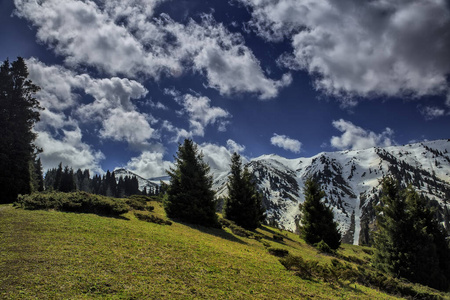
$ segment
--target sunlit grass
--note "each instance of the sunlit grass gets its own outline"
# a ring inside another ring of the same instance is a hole
[[[279,258],[269,254],[267,246],[287,249],[292,255],[300,255],[306,259],[317,260],[324,264],[332,260],[330,256],[320,254],[313,248],[305,244],[297,235],[268,227],[256,230],[266,238],[261,241],[233,235],[229,229],[221,230],[188,225],[175,222],[170,226],[139,221],[131,211],[120,218],[110,218],[89,214],[66,213],[51,211],[28,211],[0,205],[0,299],[91,299],[96,298],[119,299],[338,299],[389,299],[393,297],[357,284],[343,284],[338,286],[317,280],[304,280],[285,269],[279,262]],[[364,259],[366,254],[362,251],[345,246],[342,251],[345,256],[352,254]],[[163,208],[156,202],[150,204],[156,208],[153,213],[165,219]],[[274,233],[284,235],[283,241],[276,241],[272,239]]]

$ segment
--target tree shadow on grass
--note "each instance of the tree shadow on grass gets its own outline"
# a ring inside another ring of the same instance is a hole
[[[182,224],[191,228],[199,231],[203,233],[211,235],[225,239],[229,241],[239,243],[244,245],[248,245],[247,243],[238,238],[232,234],[228,232],[223,229],[208,227],[206,227],[199,225],[187,223],[174,220],[181,224]]]

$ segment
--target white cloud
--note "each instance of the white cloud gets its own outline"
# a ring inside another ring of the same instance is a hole
[[[296,153],[300,153],[302,145],[300,141],[293,139],[290,138],[285,135],[279,135],[275,133],[273,137],[271,139],[271,144],[275,146],[280,147],[286,150]]]
[[[183,110],[189,117],[190,128],[193,136],[204,136],[205,127],[209,125],[218,124],[219,127],[219,131],[224,131],[227,124],[227,120],[223,120],[231,117],[231,115],[225,110],[221,108],[211,106],[211,100],[207,97],[198,97],[188,94],[183,97],[177,98],[178,103],[183,106]]]
[[[381,0],[369,1],[350,0],[346,1],[282,0],[276,1],[254,0],[239,0],[253,9],[250,24],[255,31],[269,41],[278,41],[288,37],[291,41],[293,48],[291,55],[285,55],[280,58],[280,62],[289,68],[305,70],[314,75],[316,87],[325,93],[340,97],[344,104],[353,105],[357,103],[353,97],[389,96],[416,97],[431,95],[444,94],[448,88],[445,77],[450,71],[450,40],[447,34],[450,30],[450,8],[445,0],[426,1],[416,0],[406,1],[402,0],[388,1]]]
[[[343,134],[340,136],[332,136],[330,143],[332,147],[342,150],[347,149],[356,150],[379,146],[390,146],[395,143],[392,139],[394,134],[393,130],[387,127],[382,133],[378,134],[371,131],[366,130],[360,127],[356,126],[351,122],[342,119],[332,122],[332,125]]]
[[[176,23],[168,15],[153,16],[155,6],[162,2],[148,0],[106,1],[98,6],[94,1],[58,0],[50,0],[39,2],[32,0],[15,0],[16,14],[29,20],[37,29],[37,36],[40,41],[48,45],[65,58],[66,64],[72,66],[92,66],[111,75],[125,75],[133,77],[143,75],[157,79],[163,74],[175,77],[180,76],[187,67],[205,75],[209,86],[218,90],[225,95],[244,92],[257,94],[262,100],[276,97],[279,89],[291,83],[292,79],[288,73],[279,80],[269,79],[261,68],[258,60],[249,48],[245,46],[243,37],[239,34],[231,33],[221,24],[216,23],[211,16],[204,16],[201,23],[190,20],[187,25]]]
[[[42,148],[44,152],[39,155],[42,161],[44,169],[54,168],[61,162],[65,165],[71,166],[75,170],[79,168],[84,169],[89,169],[96,173],[104,173],[99,162],[105,158],[102,152],[94,150],[88,145],[82,141],[82,136],[81,131],[78,127],[72,130],[64,130],[62,139],[56,139],[47,132],[39,132],[36,141],[36,145]]]
[[[170,121],[166,120],[162,121],[161,130],[165,130],[169,132],[173,133],[176,135],[172,138],[168,140],[171,142],[178,142],[183,139],[190,138],[192,137],[192,133],[187,131],[187,130],[174,126]]]
[[[131,158],[131,159],[127,164],[125,168],[137,174],[146,178],[158,177],[167,175],[166,171],[174,164],[171,162],[163,160],[163,153],[161,152],[143,151],[140,156]]]
[[[204,156],[203,160],[210,166],[211,170],[221,172],[225,172],[229,171],[230,167],[232,152],[228,149],[226,147],[210,143],[203,143],[199,145],[199,149],[203,154]]]
[[[426,120],[430,120],[438,118],[443,116],[446,114],[444,109],[436,107],[428,106],[427,106],[420,109],[421,114],[425,117]]]
[[[77,105],[80,96],[74,92],[74,89],[80,88],[84,80],[82,76],[78,76],[73,72],[66,69],[60,66],[48,66],[41,62],[35,58],[31,58],[26,61],[29,73],[29,78],[42,89],[36,94],[36,98],[39,100],[41,105],[47,109],[51,109],[54,111],[61,111]]]
[[[114,17],[119,17],[120,13],[131,14],[132,11],[121,11],[121,6],[113,7],[122,2],[116,1],[107,4],[106,8],[108,12],[116,14],[111,16],[105,11],[101,10],[93,1],[82,1],[68,0],[64,1],[52,0],[40,2],[28,0],[15,0],[16,14],[29,20],[37,27],[37,36],[40,41],[50,45],[59,54],[64,56],[67,64],[72,65],[86,64],[94,66],[110,74],[126,74],[132,76],[141,71],[157,78],[163,69],[179,68],[179,63],[163,54],[147,52],[139,41],[125,27],[115,23]]]
[[[78,121],[72,118],[77,117],[80,122],[98,122],[103,126],[99,133],[101,138],[128,142],[133,147],[140,147],[148,144],[147,140],[153,137],[154,130],[149,122],[154,121],[151,116],[137,111],[136,106],[132,103],[132,99],[138,99],[144,97],[148,92],[144,86],[136,81],[117,77],[96,79],[87,74],[77,74],[60,66],[47,66],[33,57],[26,62],[30,71],[30,79],[42,88],[36,96],[45,110],[41,114],[41,121],[37,125],[37,130],[43,130],[50,127],[57,129],[73,126],[78,126]],[[94,101],[87,104],[80,103],[81,91],[93,97]],[[74,116],[64,110],[76,108]]]
[[[192,58],[194,65],[194,69],[205,74],[209,82],[209,86],[219,90],[221,94],[228,95],[238,92],[248,92],[258,94],[261,99],[268,99],[276,97],[279,89],[288,85],[292,82],[292,78],[290,74],[286,74],[278,81],[268,79],[261,68],[260,64],[250,49],[244,45],[244,41],[241,35],[230,33],[223,25],[215,23],[211,16],[204,16],[203,23],[199,24],[191,21],[183,32],[176,26],[172,26],[174,34],[176,35],[187,53],[192,53]]]
[[[227,142],[227,146],[228,150],[232,153],[240,153],[244,151],[245,151],[245,146],[241,145],[230,139],[228,139]]]
[[[118,141],[127,141],[132,147],[139,148],[148,146],[148,140],[152,137],[154,130],[150,126],[145,114],[134,111],[126,111],[118,108],[112,110],[108,118],[103,121],[103,128],[100,132],[100,137],[106,139],[110,139]]]

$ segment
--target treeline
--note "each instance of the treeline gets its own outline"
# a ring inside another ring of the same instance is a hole
[[[132,195],[144,195],[149,196],[159,194],[159,189],[157,186],[148,189],[145,187],[143,191],[139,191],[139,183],[137,177],[135,176],[116,177],[114,172],[107,171],[104,175],[101,176],[97,174],[91,178],[89,169],[83,170],[79,169],[75,171],[68,166],[63,167],[61,162],[58,167],[50,169],[46,173],[44,181],[44,186],[45,190],[65,192],[82,191],[94,194],[120,198]]]

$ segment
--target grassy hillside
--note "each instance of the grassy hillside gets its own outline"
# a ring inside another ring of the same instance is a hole
[[[93,299],[97,298],[116,299],[214,299],[394,299],[394,297],[364,286],[344,280],[326,282],[319,278],[303,279],[285,268],[276,256],[270,254],[267,248],[282,248],[294,255],[300,255],[306,260],[315,260],[323,265],[330,264],[332,257],[320,254],[293,234],[266,227],[257,230],[263,239],[241,237],[232,233],[230,229],[220,230],[186,225],[174,222],[171,226],[139,221],[131,211],[117,218],[104,217],[91,214],[69,213],[53,211],[32,211],[15,208],[9,205],[2,205],[0,211],[0,299]],[[345,245],[339,251],[340,256],[365,263],[371,251],[367,248]],[[151,203],[155,208],[154,212],[144,213],[166,218],[159,203]],[[274,234],[283,236],[283,241],[274,241]]]

